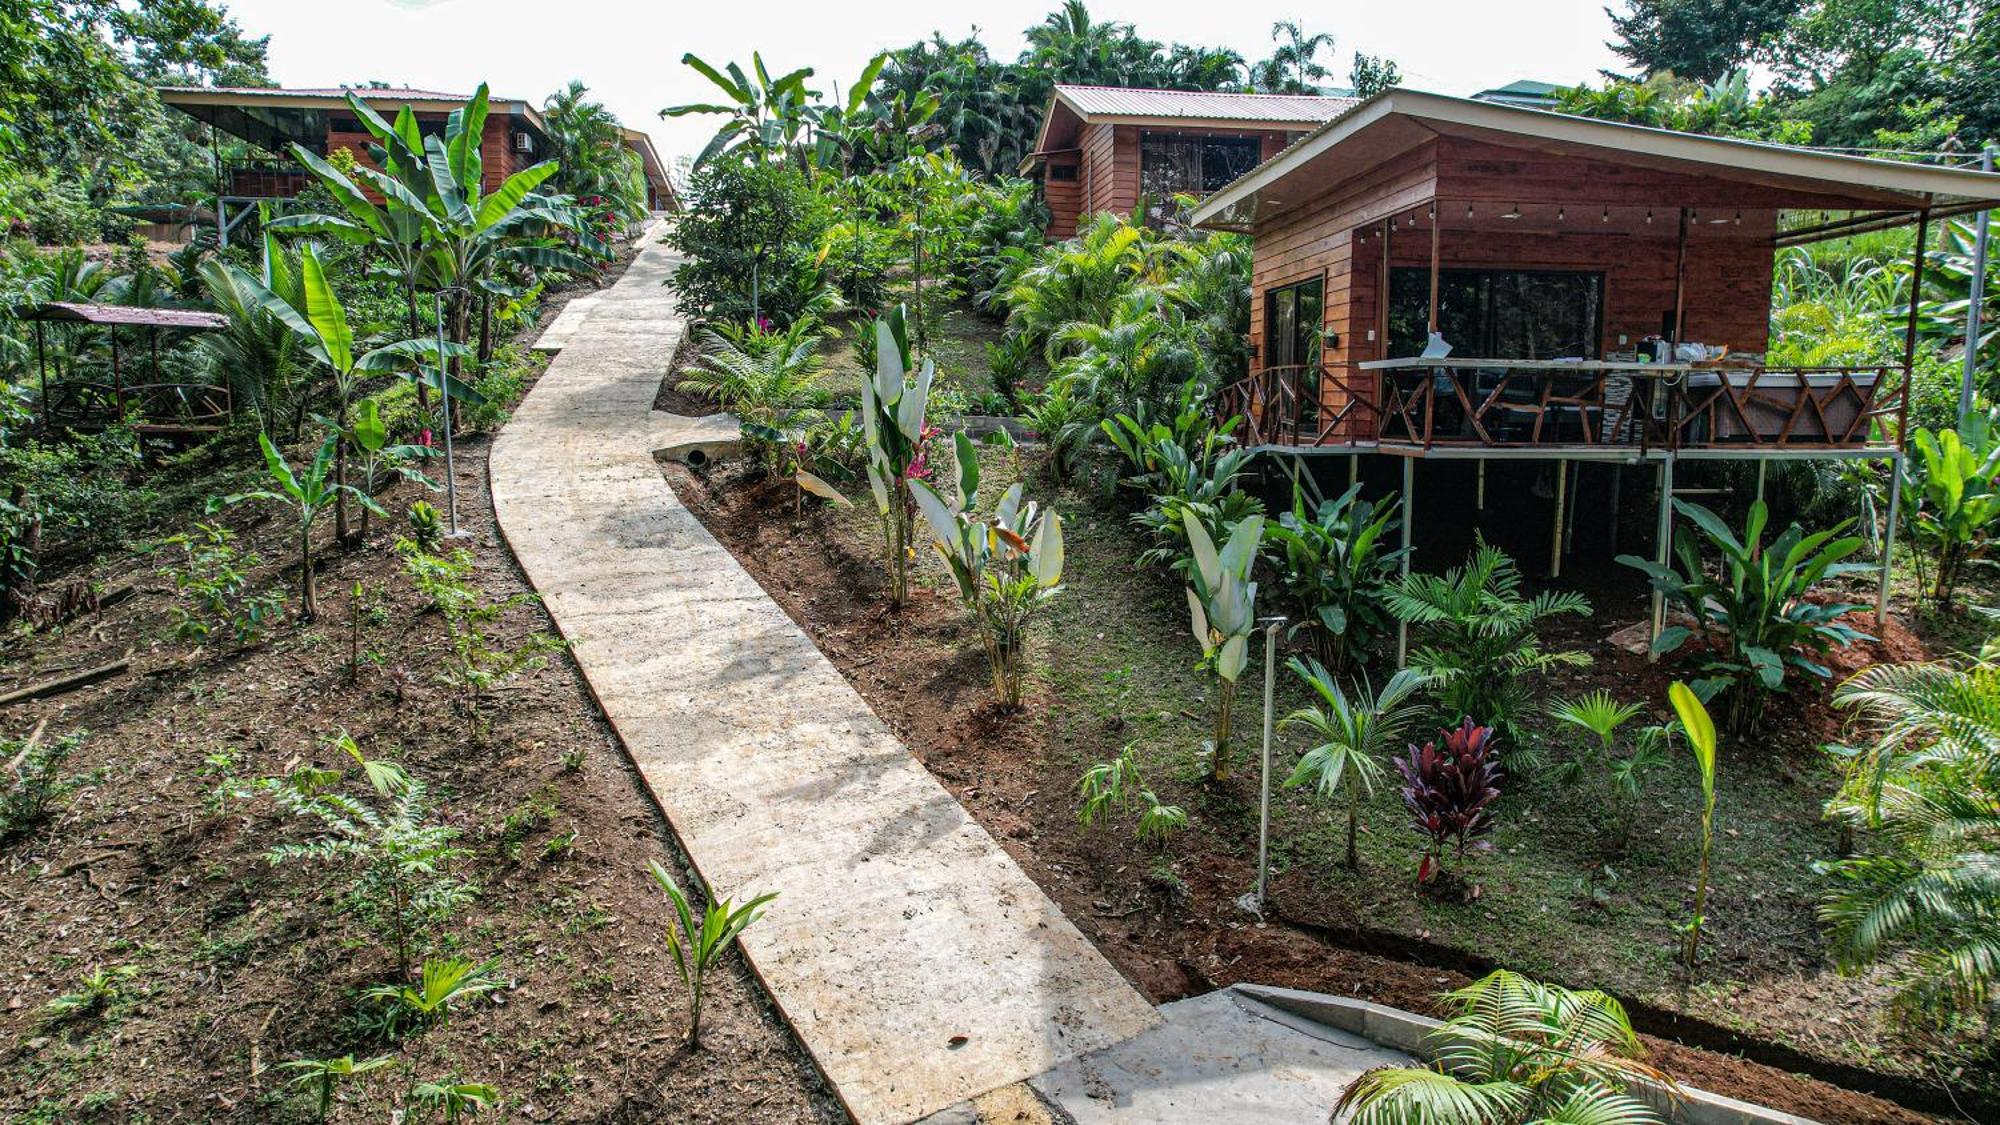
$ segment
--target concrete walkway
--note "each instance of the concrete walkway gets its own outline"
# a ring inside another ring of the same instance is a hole
[[[551,612],[606,713],[703,878],[725,894],[777,891],[780,897],[742,939],[749,960],[850,1112],[862,1123],[911,1121],[1126,1039],[1155,1025],[1160,1017],[898,741],[796,625],[675,498],[652,455],[666,446],[730,441],[728,419],[686,419],[653,412],[652,404],[685,327],[672,306],[670,252],[653,244],[565,335],[559,353],[495,442],[490,458],[491,490],[503,534]]]

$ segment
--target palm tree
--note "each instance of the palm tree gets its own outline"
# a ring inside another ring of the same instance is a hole
[[[1320,52],[1333,50],[1336,40],[1332,33],[1324,32],[1306,35],[1297,20],[1278,20],[1272,25],[1271,38],[1279,45],[1270,58],[1259,63],[1252,71],[1258,87],[1266,92],[1311,94],[1318,92],[1319,84],[1331,72],[1317,60]]]
[[[1372,1068],[1351,1083],[1332,1112],[1335,1120],[1351,1112],[1350,1125],[1524,1125],[1549,1121],[1573,1125],[1643,1125],[1664,1119],[1627,1090],[1640,1083],[1676,1090],[1670,1077],[1641,1060],[1642,1047],[1621,1004],[1601,991],[1572,991],[1501,970],[1445,997],[1456,1011],[1425,1039],[1425,1046],[1432,1066]]]
[[[260,431],[273,434],[287,432],[297,441],[305,419],[307,400],[302,384],[308,369],[306,349],[299,334],[267,307],[273,297],[297,310],[306,308],[302,277],[280,248],[275,233],[266,226],[261,273],[255,277],[235,264],[211,257],[197,267],[209,302],[229,320],[224,330],[202,335],[196,345],[210,381],[229,387],[234,401],[248,403],[258,416]]]
[[[829,395],[824,383],[826,360],[819,352],[824,330],[814,317],[802,316],[783,331],[768,331],[755,324],[743,327],[724,325],[703,329],[698,364],[682,369],[679,390],[711,399],[743,420],[746,442],[760,462],[767,459],[797,411],[823,404]]]
[[[1392,751],[1420,710],[1409,701],[1429,677],[1415,669],[1403,668],[1372,698],[1364,691],[1351,699],[1331,674],[1316,660],[1306,662],[1293,657],[1286,665],[1320,696],[1321,704],[1299,708],[1281,720],[1285,729],[1302,728],[1318,741],[1306,751],[1285,784],[1288,788],[1311,784],[1320,796],[1327,798],[1346,791],[1346,865],[1350,871],[1358,871],[1357,833],[1360,802],[1373,794],[1375,782],[1386,774],[1378,757]]]
[[[647,197],[638,155],[625,145],[621,121],[601,103],[588,99],[588,87],[575,80],[545,100],[543,113],[559,170],[550,182],[555,188],[574,197],[598,197],[627,222],[640,218],[647,212]]]
[[[1877,665],[1845,683],[1835,694],[1835,705],[1854,709],[1868,725],[1874,741],[1848,762],[1846,780],[1827,809],[1848,828],[1866,830],[1878,846],[1872,851],[1823,865],[1836,884],[1819,909],[1833,957],[1842,970],[1856,971],[1885,960],[1894,963],[1899,1005],[1907,1011],[1976,1013],[1988,1006],[2000,967],[2000,665],[1983,659],[1961,668],[1941,663]]]

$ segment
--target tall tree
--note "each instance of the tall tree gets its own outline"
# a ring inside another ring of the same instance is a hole
[[[1780,31],[1802,7],[1801,0],[1630,0],[1630,9],[1622,14],[1607,7],[1617,39],[1607,44],[1649,77],[1665,72],[1702,82],[1715,82],[1746,63]]]

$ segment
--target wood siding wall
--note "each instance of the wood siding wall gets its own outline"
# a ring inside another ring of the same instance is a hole
[[[481,134],[482,192],[495,191],[507,177],[528,164],[520,162],[521,155],[513,152],[511,119],[508,115],[496,112],[488,116]],[[343,148],[352,153],[357,162],[371,167],[375,166],[368,152],[368,146],[375,142],[370,134],[335,131],[330,125],[327,137],[327,153]],[[442,122],[446,115],[426,113],[417,115],[420,123]],[[375,202],[381,202],[379,195],[364,186],[364,191]],[[393,121],[394,114],[385,114],[386,118]]]
[[[1250,338],[1262,356],[1266,292],[1316,275],[1325,278],[1325,328],[1337,343],[1321,353],[1328,372],[1321,400],[1337,411],[1349,389],[1373,396],[1373,382],[1352,366],[1384,355],[1378,300],[1382,267],[1381,219],[1407,215],[1433,197],[1445,201],[1439,255],[1441,267],[1601,271],[1606,279],[1601,355],[1661,331],[1663,318],[1674,306],[1678,209],[1685,205],[1709,209],[1699,220],[1731,216],[1723,225],[1698,220],[1689,230],[1683,338],[1759,353],[1768,347],[1776,212],[1752,208],[1780,202],[1770,189],[1731,185],[1677,174],[1442,138],[1327,187],[1318,199],[1286,210],[1255,229]],[[1429,266],[1431,236],[1427,218],[1415,229],[1399,225],[1389,239],[1392,266]],[[1373,416],[1362,410],[1332,436],[1332,441],[1364,436]],[[1541,207],[1518,227],[1495,227],[1500,211]],[[1625,209],[1615,222],[1603,221],[1605,207]],[[1476,208],[1474,220],[1462,219],[1468,201]],[[1565,207],[1560,224],[1547,211]],[[1644,209],[1653,208],[1654,222],[1644,223]]]
[[[1082,204],[1082,190],[1077,168],[1078,158],[1075,153],[1049,159],[1042,172],[1043,199],[1050,212],[1050,221],[1045,231],[1051,240],[1067,239],[1076,232]],[[1049,179],[1048,170],[1059,166],[1072,169],[1072,178],[1065,180]]]

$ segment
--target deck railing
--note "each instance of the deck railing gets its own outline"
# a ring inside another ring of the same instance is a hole
[[[1347,375],[1312,367],[1280,367],[1256,372],[1221,392],[1218,409],[1245,415],[1250,444],[1309,447],[1360,441],[1419,447],[1701,449],[1901,447],[1908,404],[1908,374],[1899,366],[1781,368],[1451,359],[1370,362]]]
[[[138,433],[197,434],[217,431],[229,423],[234,405],[228,387],[206,384],[159,383],[122,386],[102,382],[70,380],[48,384],[44,410],[45,422],[50,429],[101,430],[122,421],[129,421]]]

